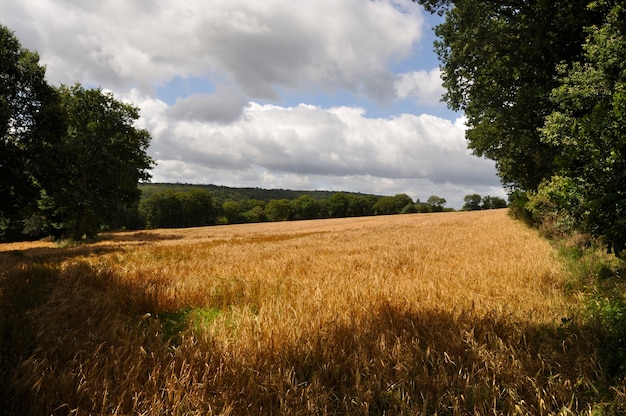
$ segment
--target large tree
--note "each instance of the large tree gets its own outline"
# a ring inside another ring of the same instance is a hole
[[[445,16],[445,21],[434,29],[438,37],[435,48],[441,62],[443,82],[447,92],[443,98],[451,109],[465,113],[468,126],[466,137],[474,154],[495,160],[502,182],[506,185],[529,190],[535,188],[555,171],[554,157],[557,149],[552,143],[541,140],[539,129],[544,123],[544,119],[555,108],[549,94],[558,84],[557,66],[563,62],[570,63],[580,58],[585,35],[584,28],[593,23],[598,15],[587,8],[588,0],[503,0],[417,0],[428,10]]]
[[[57,221],[65,232],[76,238],[93,234],[123,207],[133,206],[141,196],[137,183],[150,179],[149,170],[154,163],[146,152],[150,138],[149,133],[135,124],[139,116],[137,108],[114,98],[112,94],[104,92],[100,89],[86,89],[78,84],[72,87],[63,86],[58,89],[67,123],[67,127],[59,148],[56,174],[48,182],[46,189],[46,200],[52,219]]]
[[[580,226],[593,233],[606,236],[613,244],[617,255],[624,249],[626,240],[626,2],[601,0],[593,3],[593,10],[605,16],[603,23],[590,27],[588,39],[584,46],[584,59],[568,67],[562,66],[562,84],[550,95],[557,108],[549,115],[543,132],[543,141],[558,149],[559,156],[556,161],[559,175],[544,183],[544,187],[564,196],[562,201],[552,198],[558,210],[565,210]]]
[[[0,25],[0,219],[6,225],[10,221],[20,220],[36,209],[35,203],[39,194],[41,185],[49,175],[48,169],[52,164],[58,139],[63,128],[63,118],[59,110],[57,92],[45,81],[45,68],[39,64],[39,55],[22,47],[13,33],[4,26]]]

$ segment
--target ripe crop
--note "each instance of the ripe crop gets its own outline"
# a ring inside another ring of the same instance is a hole
[[[584,342],[584,328],[571,318],[577,307],[577,298],[566,295],[567,274],[553,248],[534,231],[508,217],[506,210],[475,212],[443,213],[255,224],[109,234],[98,244],[73,248],[3,246],[0,256],[4,307],[1,325],[5,336],[3,369],[11,376],[2,387],[22,404],[21,413],[133,414],[553,414],[567,408],[574,412],[586,411],[585,393],[591,389],[597,366],[592,342]],[[21,301],[30,290],[33,302]]]

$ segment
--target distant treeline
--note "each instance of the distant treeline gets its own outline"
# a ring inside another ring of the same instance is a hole
[[[212,185],[166,184],[141,184],[142,197],[137,210],[137,224],[142,228],[156,228],[201,226],[219,224],[231,224],[347,217],[452,211],[453,209],[445,207],[446,200],[436,195],[430,196],[425,202],[412,200],[408,195],[382,196],[370,194],[324,191],[301,191],[277,189],[243,188],[234,188]],[[489,206],[479,204],[477,208],[472,206],[466,209],[496,208],[506,206],[506,202],[500,198],[478,196],[479,203],[482,199],[491,202]]]

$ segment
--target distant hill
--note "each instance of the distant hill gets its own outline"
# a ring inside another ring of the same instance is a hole
[[[348,195],[380,198],[380,195],[368,194],[351,192],[331,191],[314,191],[275,189],[249,188],[239,188],[215,185],[210,184],[204,185],[173,183],[149,183],[147,184],[140,184],[139,187],[142,192],[142,198],[148,198],[152,195],[169,190],[183,191],[200,188],[205,189],[211,192],[215,199],[219,201],[237,201],[250,200],[254,199],[268,202],[271,200],[285,199],[289,200],[296,199],[303,195],[307,195],[317,200],[328,199],[334,194],[341,193]]]

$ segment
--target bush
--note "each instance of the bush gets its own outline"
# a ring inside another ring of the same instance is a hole
[[[584,203],[584,188],[572,178],[559,176],[554,176],[549,181],[545,181],[541,184],[536,192],[531,193],[528,197],[528,201],[523,208],[529,212],[533,223],[537,224],[545,236],[550,237],[564,236],[573,232],[583,230],[582,214]]]

